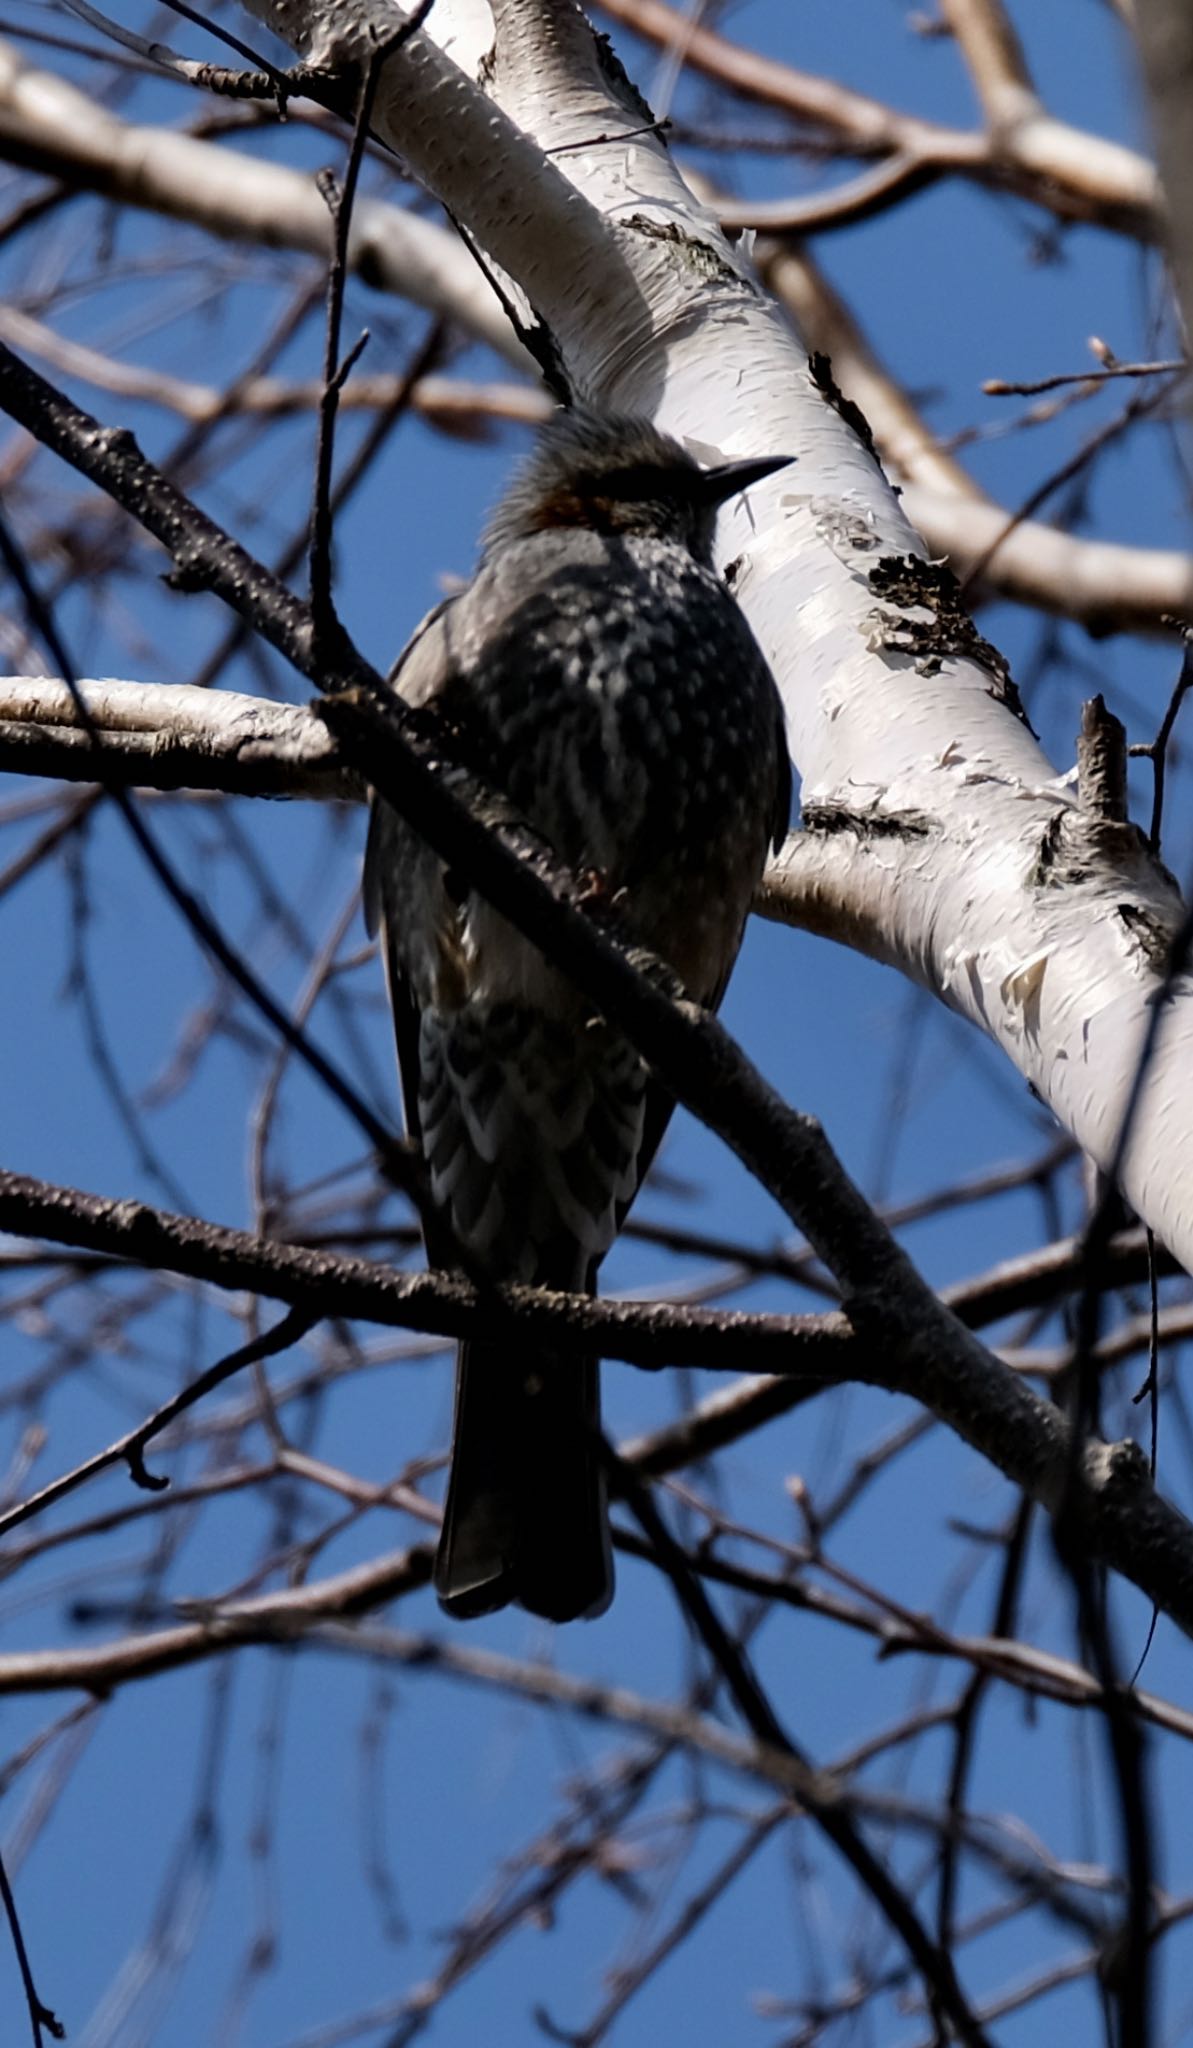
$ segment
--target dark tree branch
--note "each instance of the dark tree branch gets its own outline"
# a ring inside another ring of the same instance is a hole
[[[479,1290],[451,1273],[396,1274],[364,1261],[265,1240],[129,1202],[98,1197],[9,1173],[0,1175],[0,1229],[31,1234],[284,1301],[310,1318],[340,1316],[456,1337],[480,1332],[488,1339],[533,1335],[577,1353],[590,1352],[650,1367],[680,1362],[736,1371],[753,1362],[762,1375],[755,1394],[726,1414],[724,1442],[751,1428],[784,1412],[824,1384],[850,1378],[915,1397],[1052,1512],[1071,1475],[1069,1440],[1058,1414],[994,1357],[979,1350],[983,1370],[966,1372],[960,1383],[918,1358],[900,1358],[842,1316],[776,1317],[662,1304],[602,1302],[514,1287]],[[1193,1634],[1193,1527],[1153,1488],[1144,1454],[1132,1442],[1109,1446],[1090,1440],[1078,1460],[1074,1501],[1083,1543],[1134,1582],[1181,1627]],[[669,1469],[695,1425],[690,1418],[660,1434],[645,1470]],[[979,1281],[973,1295],[984,1316],[1001,1313],[995,1292]],[[703,1451],[718,1442],[716,1418],[699,1431]],[[1068,1247],[1068,1273],[1080,1279],[1080,1247]]]
[[[780,1721],[745,1652],[732,1640],[704,1587],[664,1522],[648,1485],[605,1444],[604,1453],[612,1484],[638,1521],[672,1585],[687,1620],[723,1678],[741,1716],[759,1744],[790,1759],[801,1775],[800,1803],[855,1874],[917,1965],[930,1997],[969,2048],[982,2048],[987,2040],[962,1991],[949,1954],[930,1937],[906,1893],[872,1849],[833,1789],[796,1745]]]
[[[411,1147],[399,1143],[347,1079],[269,993],[239,951],[229,943],[193,890],[182,882],[133,803],[127,789],[118,780],[106,789],[152,872],[193,933],[282,1038],[292,1048],[370,1139],[386,1172],[422,1213],[428,1200],[420,1167]],[[32,625],[44,641],[62,675],[90,741],[98,781],[103,785],[104,749],[101,735],[92,722],[50,607],[40,596],[20,550],[0,515],[0,556],[22,595]],[[0,381],[6,366],[0,361]]]

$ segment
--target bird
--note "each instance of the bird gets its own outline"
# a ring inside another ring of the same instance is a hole
[[[575,873],[596,873],[634,940],[661,956],[700,1005],[718,1006],[769,851],[788,831],[792,786],[781,699],[763,653],[712,559],[718,508],[790,460],[777,456],[705,466],[648,419],[574,404],[551,417],[488,520],[473,580],[427,615],[390,673],[397,694],[410,711],[431,710],[450,734],[453,761],[512,805]],[[487,1279],[588,1293],[652,1160],[674,1105],[666,1084],[578,990],[379,798],[373,799],[364,873],[365,918],[382,940],[408,1135],[422,1147],[432,1206],[423,1231],[431,1265],[467,1261]],[[596,1360],[537,1352],[532,1346],[470,1338],[459,1346],[450,1473],[433,1580],[442,1609],[463,1620],[513,1604],[556,1623],[601,1614],[612,1600],[613,1576]]]

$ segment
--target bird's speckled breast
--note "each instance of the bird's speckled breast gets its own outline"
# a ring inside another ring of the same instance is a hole
[[[573,531],[535,536],[505,547],[443,619],[450,675],[441,703],[458,727],[462,750],[481,777],[502,788],[572,866],[599,868],[615,889],[627,889],[627,909],[644,940],[666,956],[695,994],[707,998],[718,991],[732,959],[775,823],[782,779],[782,715],[771,675],[740,612],[719,581],[676,544],[646,538],[620,539]]]

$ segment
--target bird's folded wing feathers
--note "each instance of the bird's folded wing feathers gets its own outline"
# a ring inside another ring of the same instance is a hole
[[[432,704],[442,692],[451,674],[446,618],[455,599],[446,599],[429,611],[409,639],[389,674],[395,693],[410,709]],[[362,883],[365,923],[370,936],[376,936],[382,924],[399,906],[394,897],[394,876],[404,863],[394,857],[404,850],[401,842],[411,836],[390,808],[374,799],[371,809]]]

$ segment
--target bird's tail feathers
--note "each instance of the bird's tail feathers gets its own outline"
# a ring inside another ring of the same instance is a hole
[[[613,1579],[605,1478],[600,1456],[598,1362],[533,1353],[498,1345],[469,1343],[459,1347],[452,1469],[435,1569],[435,1585],[441,1604],[453,1617],[470,1618],[515,1602],[534,1613],[558,1622],[602,1614],[612,1599]]]

